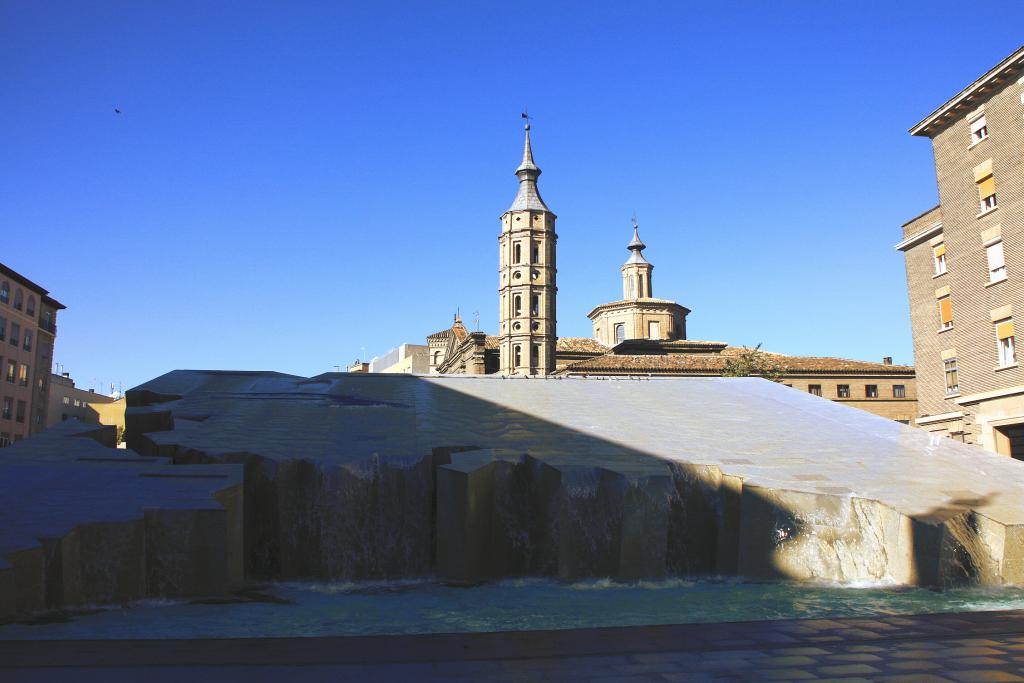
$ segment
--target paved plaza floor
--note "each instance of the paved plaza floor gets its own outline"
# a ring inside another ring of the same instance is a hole
[[[141,681],[145,683],[216,681],[490,681],[592,681],[602,683],[652,681],[820,680],[933,681],[1024,681],[1024,611],[945,614],[544,631],[318,638],[97,641],[0,641],[0,681]]]

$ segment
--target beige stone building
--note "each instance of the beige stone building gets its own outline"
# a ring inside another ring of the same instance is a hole
[[[424,374],[429,373],[428,345],[422,345],[405,343],[372,360],[369,367],[369,372],[376,373],[391,373]]]
[[[0,262],[0,374],[0,448],[44,429],[47,423],[49,380],[57,327],[56,322],[57,312],[65,307],[50,296],[48,291]]]
[[[74,418],[86,423],[115,426],[119,435],[123,431],[125,420],[125,398],[115,398],[77,387],[68,373],[50,375],[48,403],[46,426],[50,427],[68,419]]]
[[[501,217],[501,232],[499,238],[499,367],[503,373],[513,375],[547,375],[555,370],[556,308],[556,215],[545,205],[536,183],[541,171],[534,162],[530,136],[530,126],[528,122],[525,128],[525,141],[522,161],[515,173],[519,180],[518,192],[511,206]]]
[[[1024,315],[1024,63],[1024,48],[1020,48],[911,128],[910,134],[932,140],[940,204],[903,225],[903,240],[896,246],[905,256],[916,365],[920,382],[918,425],[931,431],[1024,459],[1024,369],[1018,364],[1014,318]]]

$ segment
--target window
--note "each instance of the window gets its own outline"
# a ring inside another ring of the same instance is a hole
[[[521,295],[517,294],[513,296],[513,316],[522,316],[522,299]]]
[[[615,344],[623,342],[625,338],[624,333],[624,323],[615,324],[614,328]]]
[[[25,423],[26,402],[22,400],[17,400],[16,406],[15,421],[19,423]]]
[[[0,411],[0,416],[3,419],[8,420],[12,419],[12,399],[9,397],[4,397],[2,403],[2,411]]]
[[[627,276],[628,284],[628,298],[635,298],[635,280],[633,276]]]
[[[893,398],[906,398],[905,385],[892,385],[892,392]]]
[[[9,360],[7,366],[6,381],[12,384],[15,382],[16,370],[16,365],[15,361]]]
[[[20,341],[20,325],[17,323],[11,323],[10,330],[10,344],[13,346],[18,346]]]
[[[998,282],[1007,278],[1003,244],[1001,238],[985,246],[988,265],[989,277],[989,282]]]
[[[4,281],[0,286],[0,302],[7,304],[9,303],[10,294],[9,283]]]
[[[958,379],[957,358],[952,358],[943,361],[944,365],[944,371],[946,386],[946,394],[947,396],[959,393]]]
[[[68,396],[64,396],[62,400],[63,404],[65,405],[69,405],[70,403],[70,399]],[[435,359],[437,356],[437,354],[435,354]]]
[[[540,246],[539,242],[535,241],[532,244],[532,263],[540,263]]]
[[[947,295],[939,299],[938,303],[940,322],[940,330],[952,329],[953,325],[953,317],[950,296]]]
[[[31,351],[32,345],[32,334],[30,330],[25,330],[23,337],[23,349],[26,351]]]
[[[539,366],[540,350],[540,344],[532,344],[531,349],[531,367],[535,368]]]
[[[865,394],[866,398],[878,398],[878,389],[877,385],[870,385],[865,385]]]
[[[946,261],[946,247],[944,243],[941,243],[933,247],[933,255],[934,275],[940,275],[947,272]]]
[[[513,246],[513,263],[520,263],[521,259],[521,244],[517,242]]]
[[[520,345],[515,345],[513,348],[513,366],[518,367],[522,365],[522,351]]]
[[[23,293],[21,289],[16,289],[14,296],[13,307],[18,310],[21,310],[23,305]]]
[[[21,363],[19,367],[18,383],[22,386],[25,387],[29,386],[29,367],[27,364]]]
[[[7,323],[6,318],[0,316],[0,343],[6,339],[6,333]]]
[[[10,438],[10,434],[7,432],[0,432],[0,448],[8,446],[11,444]]]
[[[820,397],[822,395],[821,386],[820,384],[810,384],[808,387],[808,392],[813,395]]]
[[[987,125],[985,115],[983,114],[970,122],[971,140],[971,145],[976,144],[988,137]]]
[[[979,212],[984,213],[997,207],[996,186],[992,169],[992,160],[990,159],[974,168],[974,176],[978,191],[979,199]]]
[[[648,326],[648,337],[651,339],[661,339],[660,326],[660,321],[649,321]]]
[[[995,323],[995,328],[997,340],[997,345],[998,367],[1004,367],[1016,364],[1015,353],[1014,325],[1012,319],[1006,319]]]
[[[837,398],[850,398],[850,384],[838,384],[837,387]]]
[[[531,297],[531,315],[536,316],[540,315],[540,296],[537,294],[533,294]]]
[[[35,297],[32,295],[30,295],[27,300],[26,313],[30,316],[34,316],[35,312]]]
[[[52,317],[52,311],[44,311],[42,315],[41,327],[45,330],[52,332],[54,331],[54,327]]]

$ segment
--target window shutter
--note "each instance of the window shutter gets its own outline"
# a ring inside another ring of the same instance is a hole
[[[937,258],[943,256],[946,252],[946,248],[944,243],[934,247],[934,256]]]
[[[1014,326],[1012,321],[1007,321],[996,325],[997,339],[1002,340],[1014,337]]]
[[[978,182],[979,199],[983,200],[991,195],[995,194],[996,190],[994,176],[990,175]]]
[[[990,272],[1005,266],[1005,262],[1003,246],[1003,242],[998,242],[991,245],[986,249],[988,260],[989,268]]]
[[[940,315],[940,319],[943,324],[951,323],[953,319],[952,314],[951,299],[947,297],[939,300]]]

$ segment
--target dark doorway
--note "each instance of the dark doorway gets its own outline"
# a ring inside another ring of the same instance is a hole
[[[1024,423],[1019,423],[994,427],[994,432],[996,451],[1001,454],[1007,455],[1015,459],[1024,460]]]

